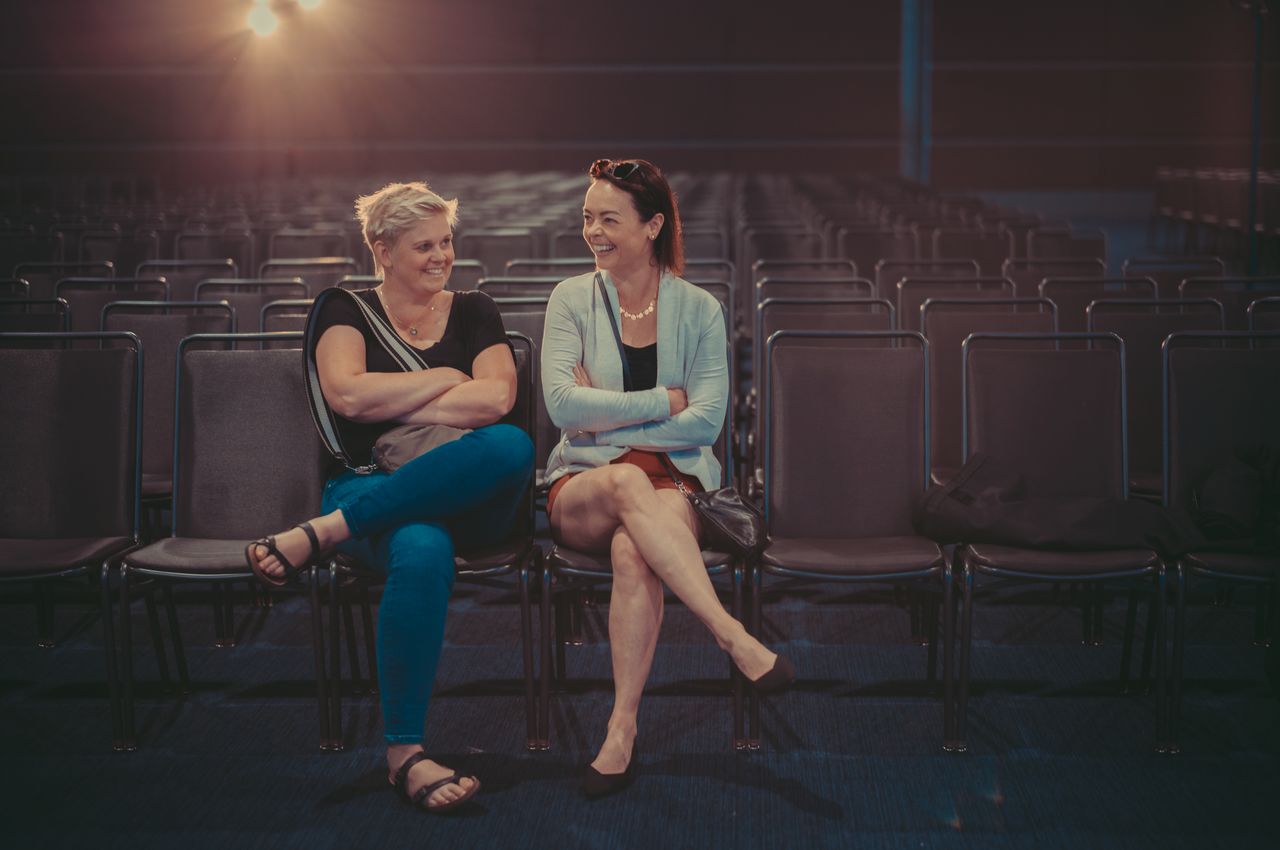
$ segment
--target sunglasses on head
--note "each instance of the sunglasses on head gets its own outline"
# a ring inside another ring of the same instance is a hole
[[[602,175],[606,175],[618,180],[623,181],[628,179],[638,172],[640,167],[639,163],[631,161],[614,162],[608,159],[601,159],[592,164],[590,173],[592,177],[598,178]]]

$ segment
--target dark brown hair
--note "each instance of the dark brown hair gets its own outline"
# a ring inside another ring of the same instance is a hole
[[[593,181],[605,181],[630,195],[635,209],[643,221],[650,221],[658,212],[664,216],[664,223],[654,241],[653,250],[659,266],[679,276],[684,270],[684,253],[681,222],[679,216],[677,198],[660,169],[655,165],[643,159],[614,160],[601,159],[594,162],[588,172]],[[617,171],[623,172],[625,176],[617,176]]]

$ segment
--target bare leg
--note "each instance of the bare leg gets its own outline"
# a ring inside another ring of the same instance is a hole
[[[683,520],[654,488],[643,470],[623,462],[578,474],[564,486],[554,504],[551,526],[556,539],[570,547],[599,552],[611,546],[614,532],[621,524],[645,563],[711,632],[718,645],[729,653],[743,674],[754,681],[772,668],[777,656],[753,637],[725,609],[717,597],[701,559],[700,548],[689,523]],[[680,509],[693,513],[684,503]]]
[[[660,580],[643,560],[626,530],[620,527],[614,533],[611,548],[611,558],[614,575],[609,610],[609,632],[615,695],[613,708],[608,724],[606,738],[592,766],[602,774],[622,773],[628,765],[637,728],[637,714],[644,685],[651,667],[663,612],[663,592]]]

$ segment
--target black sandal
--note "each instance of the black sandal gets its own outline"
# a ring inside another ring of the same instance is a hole
[[[418,751],[407,758],[397,770],[392,783],[401,797],[406,802],[424,811],[435,814],[441,814],[457,808],[469,801],[480,788],[480,781],[473,775],[463,776],[456,772],[438,781],[421,787],[410,797],[408,790],[408,775],[413,766],[429,758],[423,751]],[[427,801],[434,792],[449,784],[457,784],[461,788],[460,779],[469,778],[473,783],[469,789],[464,788],[462,796],[454,800],[434,806],[429,805]]]
[[[311,551],[305,560],[298,566],[293,565],[280,551],[276,544],[274,536],[261,538],[247,545],[245,549],[245,558],[248,565],[260,583],[269,588],[281,588],[298,582],[302,572],[321,556],[321,549],[318,537],[310,522],[303,522],[293,527],[302,529],[306,534],[311,544]],[[270,556],[274,556],[284,568],[284,576],[272,576],[262,571],[261,564],[262,559],[254,559],[253,554],[254,549],[260,546],[265,548]]]

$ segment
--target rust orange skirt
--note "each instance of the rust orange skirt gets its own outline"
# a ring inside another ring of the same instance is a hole
[[[627,463],[633,464],[644,471],[655,489],[678,489],[659,457],[658,453],[636,449],[632,449],[612,461],[611,464]],[[549,518],[552,514],[553,506],[561,488],[572,478],[580,473],[569,473],[556,480],[547,493],[547,514]],[[700,492],[704,489],[696,478],[677,471],[685,488],[693,492]]]

